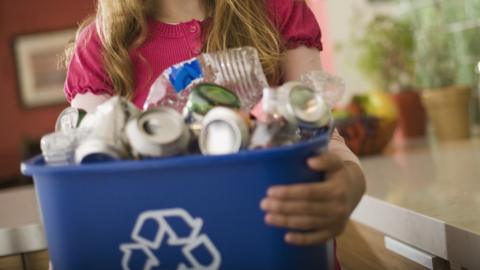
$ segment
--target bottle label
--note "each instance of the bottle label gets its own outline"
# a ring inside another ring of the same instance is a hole
[[[179,93],[189,86],[194,81],[203,79],[203,74],[200,63],[199,63],[198,59],[194,59],[194,60],[177,65],[173,66],[168,70],[170,83],[172,84],[176,92]]]

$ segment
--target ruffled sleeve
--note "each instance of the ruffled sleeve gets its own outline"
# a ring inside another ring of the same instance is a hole
[[[68,67],[64,90],[66,97],[69,102],[78,94],[83,94],[87,92],[90,92],[97,95],[106,94],[113,95],[113,87],[103,66],[102,49],[101,42],[96,30],[95,23],[90,23],[80,34],[75,45],[74,53]]]
[[[318,50],[322,50],[321,31],[317,21],[313,13],[304,1],[292,0],[266,0],[268,14],[280,33],[287,49],[294,49],[302,45],[312,48],[317,48]]]

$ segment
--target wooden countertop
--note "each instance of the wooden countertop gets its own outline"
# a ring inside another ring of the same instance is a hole
[[[362,162],[367,180],[367,193],[352,216],[354,220],[370,226],[386,234],[406,243],[430,253],[461,265],[469,269],[480,269],[480,215],[480,140],[470,140],[430,146],[423,142],[417,142],[404,148],[397,148],[386,155],[364,158]]]

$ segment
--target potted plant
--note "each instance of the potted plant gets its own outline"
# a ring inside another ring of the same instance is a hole
[[[453,12],[446,10],[441,1],[432,2],[430,9],[419,9],[416,14],[417,43],[418,45],[415,56],[416,60],[417,82],[424,90],[422,93],[422,101],[426,108],[428,116],[436,136],[441,141],[447,141],[468,138],[470,135],[470,128],[469,111],[471,96],[471,87],[457,84],[457,75],[458,64],[457,57],[453,47],[454,38],[447,33],[448,26],[444,18],[446,12]]]
[[[420,137],[425,135],[426,118],[419,94],[413,86],[415,79],[415,67],[414,54],[416,46],[413,27],[410,20],[403,18],[399,18],[383,15],[376,15],[367,25],[363,34],[357,38],[355,43],[360,50],[360,54],[358,58],[358,68],[370,79],[377,89],[381,89],[390,93],[398,108],[399,124],[400,132],[406,137]]]

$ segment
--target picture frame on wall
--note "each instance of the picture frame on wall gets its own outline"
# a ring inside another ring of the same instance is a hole
[[[17,78],[20,97],[23,105],[27,108],[56,105],[61,104],[66,102],[63,90],[66,74],[66,70],[59,65],[68,42],[75,36],[75,28],[62,30],[24,35],[16,37],[13,44],[17,71]]]

